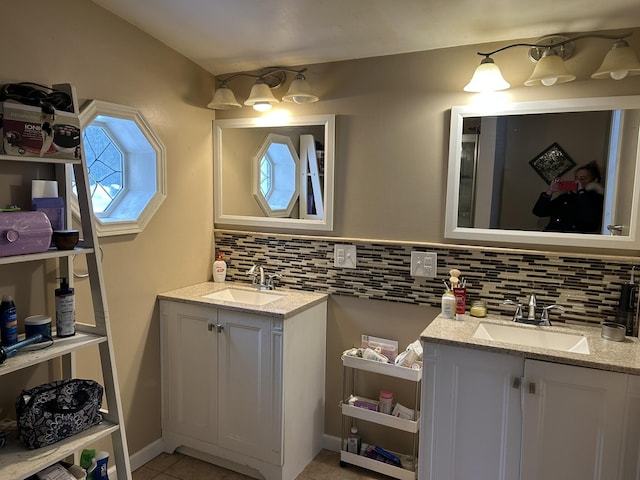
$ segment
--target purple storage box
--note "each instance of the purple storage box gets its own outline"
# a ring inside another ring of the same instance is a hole
[[[43,198],[36,198],[32,199],[32,211],[43,211],[47,216],[53,230],[62,230],[65,228],[64,219],[64,200],[60,197],[47,197]]]
[[[52,228],[49,220],[45,213],[38,211],[21,211],[19,212],[0,212],[0,257],[36,253],[40,253],[48,250],[51,244]]]

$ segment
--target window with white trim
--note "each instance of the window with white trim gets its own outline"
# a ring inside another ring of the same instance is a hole
[[[80,121],[83,133],[83,145],[93,209],[97,220],[96,231],[99,236],[105,236],[138,233],[143,230],[166,196],[166,156],[164,146],[150,128],[140,113],[135,108],[94,100],[83,108],[80,114]],[[72,186],[75,193],[75,182]]]

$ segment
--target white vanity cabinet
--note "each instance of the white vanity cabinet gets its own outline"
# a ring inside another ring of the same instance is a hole
[[[620,454],[622,447],[626,391],[628,374],[618,373],[526,359],[525,364],[523,387],[523,425],[521,467],[521,480],[555,479],[570,480],[592,479],[609,480],[620,478]]]
[[[420,446],[420,479],[438,480],[443,479],[470,480],[513,480],[518,478],[521,434],[520,392],[512,387],[514,379],[522,377],[523,361],[519,358],[502,354],[427,343],[424,349],[421,431]]]
[[[326,300],[286,318],[184,302],[160,300],[163,394],[163,439],[166,451],[171,452],[182,446],[207,455],[206,459],[230,468],[258,471],[268,480],[293,478],[321,451],[324,426],[324,393],[326,334]]]
[[[636,383],[635,397],[626,391],[629,375],[618,373],[528,359],[519,356],[426,342],[425,347],[424,383],[422,405],[430,405],[429,409],[423,408],[420,464],[421,478],[433,480],[443,479],[552,480],[614,479],[621,478],[621,458],[637,464],[638,426],[631,427],[628,435],[635,438],[635,454],[621,455],[626,424],[639,417],[640,385]]]
[[[629,375],[629,379],[626,399],[625,404],[624,432],[622,445],[624,456],[622,462],[623,473],[621,478],[624,480],[640,480],[640,376],[634,375]]]

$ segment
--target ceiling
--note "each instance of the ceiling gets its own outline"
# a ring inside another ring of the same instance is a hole
[[[536,38],[555,33],[569,33],[640,27],[640,1],[634,0],[330,0],[92,0],[97,4],[134,25],[190,59],[215,75],[256,70],[270,65],[293,66],[428,50],[449,47],[526,38]]]

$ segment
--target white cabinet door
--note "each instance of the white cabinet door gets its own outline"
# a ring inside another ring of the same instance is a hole
[[[521,431],[520,390],[513,387],[523,374],[523,359],[508,355],[426,343],[424,357],[421,436],[420,477],[427,480],[511,480],[518,479]]]
[[[619,478],[623,428],[624,402],[628,375],[578,367],[531,360],[525,362],[525,371],[521,480],[613,480]]]
[[[629,375],[628,388],[626,400],[624,427],[625,431],[623,443],[624,452],[623,465],[623,480],[640,480],[640,376],[633,375]]]
[[[219,421],[218,425],[219,431],[218,440],[221,447],[249,456],[280,465],[280,443],[282,402],[280,373],[281,369],[281,347],[272,345],[272,323],[282,323],[267,317],[232,311],[219,310],[218,322],[224,328],[219,335],[218,378]],[[281,334],[274,339],[281,339]]]
[[[217,438],[217,372],[217,336],[215,329],[217,313],[216,309],[183,303],[173,302],[161,302],[162,336],[163,351],[162,358],[164,407],[163,412],[163,429],[209,443],[215,443]]]

